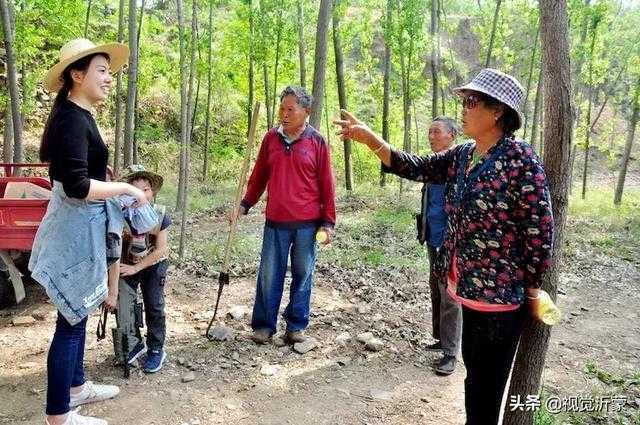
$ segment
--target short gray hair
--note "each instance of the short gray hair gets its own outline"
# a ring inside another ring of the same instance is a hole
[[[461,130],[460,126],[458,124],[454,119],[444,116],[439,116],[434,119],[433,118],[433,123],[437,122],[441,122],[446,126],[449,133],[453,135],[454,139],[460,134]]]
[[[294,96],[301,107],[310,109],[312,105],[313,100],[313,96],[307,93],[304,87],[297,86],[293,86],[289,85],[281,92],[280,99],[281,103],[286,96]]]

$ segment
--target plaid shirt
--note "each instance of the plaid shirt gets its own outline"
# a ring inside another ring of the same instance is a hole
[[[525,302],[525,287],[540,287],[541,274],[550,266],[553,234],[553,220],[550,197],[545,173],[531,146],[522,141],[504,137],[490,149],[482,160],[468,169],[475,144],[466,143],[439,154],[423,157],[392,150],[390,167],[384,167],[386,171],[408,179],[428,183],[445,184],[445,209],[449,215],[442,253],[434,265],[436,273],[446,278],[455,255],[458,274],[457,295],[462,298],[488,304],[519,305]]]

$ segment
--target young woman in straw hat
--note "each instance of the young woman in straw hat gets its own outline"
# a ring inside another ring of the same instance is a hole
[[[140,206],[148,201],[140,189],[123,182],[107,182],[108,150],[100,135],[92,113],[93,107],[106,99],[112,84],[111,72],[117,71],[127,62],[129,50],[126,45],[115,43],[97,46],[87,39],[75,39],[61,47],[59,62],[46,74],[44,85],[47,90],[58,93],[44,129],[40,150],[40,160],[50,163],[49,172],[53,185],[53,196],[35,239],[29,267],[35,280],[44,286],[49,296],[59,310],[54,336],[49,350],[47,364],[47,379],[46,425],[107,424],[104,420],[80,415],[69,408],[83,404],[115,397],[120,390],[115,386],[94,384],[84,378],[83,361],[87,316],[103,303],[109,310],[115,307],[117,295],[117,267],[110,267],[107,280],[107,239],[106,226],[109,222],[109,213],[105,199],[123,194],[133,195]]]
[[[445,185],[445,209],[448,213],[447,228],[441,254],[435,262],[434,270],[447,281],[447,292],[463,306],[462,354],[467,372],[465,383],[466,425],[494,425],[498,423],[504,390],[526,317],[524,305],[528,296],[536,300],[542,274],[550,265],[553,230],[553,219],[547,179],[539,160],[530,145],[515,138],[514,133],[522,125],[519,108],[524,91],[515,78],[494,69],[484,69],[468,84],[455,90],[462,98],[463,131],[473,142],[461,144],[443,153],[422,157],[396,150],[348,112],[343,119],[335,122],[342,127],[341,135],[367,145],[380,158],[387,171],[411,180]]]

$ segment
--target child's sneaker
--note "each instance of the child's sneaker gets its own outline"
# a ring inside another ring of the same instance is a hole
[[[129,357],[128,362],[130,365],[134,363],[138,358],[147,352],[147,348],[145,345],[143,341],[140,341],[129,354]]]
[[[144,373],[154,373],[160,370],[163,366],[163,364],[167,356],[166,352],[163,350],[152,350],[148,352],[147,358],[144,364],[143,369]]]
[[[91,381],[86,381],[80,393],[76,395],[71,394],[69,406],[72,407],[76,407],[83,404],[91,403],[110,399],[119,394],[119,387],[112,385],[107,385],[95,384]]]

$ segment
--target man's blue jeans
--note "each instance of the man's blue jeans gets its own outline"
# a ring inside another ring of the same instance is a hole
[[[47,362],[47,392],[46,415],[60,415],[69,412],[70,388],[83,385],[85,381],[83,363],[87,319],[86,317],[75,325],[71,326],[62,314],[58,312],[55,333],[49,350]]]
[[[264,232],[261,259],[257,282],[256,296],[253,310],[252,325],[253,330],[268,329],[271,334],[275,334],[289,256],[291,257],[291,269],[292,279],[289,303],[283,315],[287,324],[287,331],[299,331],[305,329],[309,322],[311,289],[316,256],[316,244],[315,235],[317,230],[317,226],[294,229],[276,228],[265,225]]]

